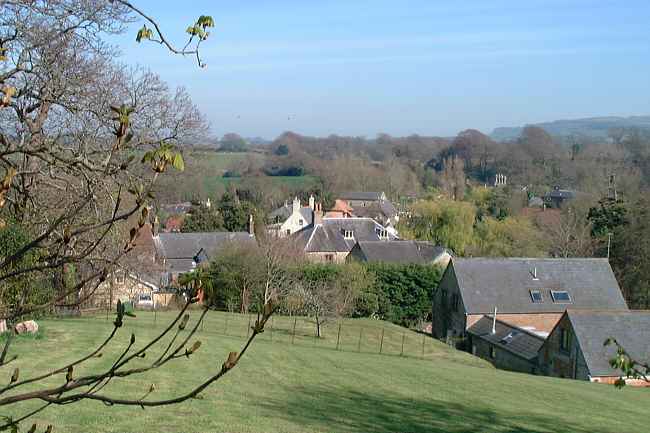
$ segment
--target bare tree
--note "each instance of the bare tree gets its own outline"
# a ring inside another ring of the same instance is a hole
[[[562,210],[561,214],[555,223],[546,226],[551,254],[556,257],[589,257],[593,255],[595,251],[595,243],[591,234],[592,228],[587,216],[587,212],[575,206],[571,206]]]
[[[0,229],[13,232],[11,249],[0,253],[0,318],[10,325],[26,316],[58,307],[73,307],[94,295],[95,290],[134,248],[134,242],[148,221],[155,181],[172,167],[182,171],[185,162],[174,146],[205,131],[205,122],[183,89],[173,94],[153,72],[126,69],[114,63],[115,49],[104,41],[106,35],[118,33],[139,16],[154,28],[142,27],[136,39],[158,42],[174,53],[195,56],[200,66],[199,46],[206,38],[213,19],[204,15],[188,28],[189,40],[183,48],[176,48],[164,35],[154,20],[127,0],[74,0],[18,0],[1,2],[0,29]],[[95,399],[108,405],[158,406],[179,403],[195,396],[234,367],[274,311],[276,287],[269,286],[252,333],[239,353],[232,352],[222,365],[192,388],[170,399],[152,400],[153,386],[140,398],[130,399],[105,393],[106,384],[155,369],[197,352],[201,342],[190,342],[209,309],[205,306],[190,327],[188,310],[204,283],[200,272],[191,281],[192,295],[175,319],[157,336],[136,350],[134,334],[109,369],[77,376],[78,367],[105,352],[122,326],[127,313],[119,302],[112,330],[101,344],[85,356],[33,377],[23,378],[11,349],[12,333],[0,351],[0,373],[8,376],[8,385],[0,387],[0,405],[18,415],[26,402],[39,401],[43,404],[14,417],[0,415],[0,430],[17,430],[19,424],[48,407]],[[146,355],[153,359],[148,365],[133,367],[131,362]],[[135,155],[141,155],[141,164],[135,163]]]
[[[343,317],[351,311],[362,292],[366,291],[374,282],[373,277],[362,265],[352,263],[343,265],[331,265],[315,264],[302,267],[298,272],[292,294],[300,303],[300,308],[307,315],[314,318],[317,338],[322,336],[322,326],[335,317]]]

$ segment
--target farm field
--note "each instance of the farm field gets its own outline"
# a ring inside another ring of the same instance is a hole
[[[144,410],[138,407],[108,407],[94,401],[45,410],[34,420],[43,424],[51,423],[61,432],[423,432],[641,432],[647,429],[646,413],[650,390],[628,389],[618,390],[609,386],[498,371],[486,363],[419,334],[391,324],[369,319],[350,319],[326,324],[321,339],[315,339],[313,323],[304,319],[277,316],[235,369],[195,399],[178,405]],[[229,352],[239,350],[246,336],[249,316],[225,313],[211,313],[196,337],[204,343],[191,359],[179,359],[145,376],[112,383],[102,393],[139,399],[154,382],[157,389],[149,399],[159,399],[183,393],[208,375],[218,370]],[[43,339],[19,339],[14,347],[20,358],[11,365],[19,366],[24,378],[79,357],[95,348],[111,330],[111,317],[101,316],[42,320]],[[136,345],[143,344],[163,328],[174,313],[139,312],[137,318],[128,318],[111,350],[74,374],[82,374],[90,367],[110,366],[133,332],[137,338]],[[199,315],[193,311],[190,323]],[[59,383],[64,377],[58,377],[51,383]]]
[[[232,153],[190,149],[184,152],[185,172],[171,172],[160,181],[161,189],[165,190],[166,197],[172,192],[172,196],[167,198],[168,202],[183,201],[198,197],[209,197],[217,198],[226,191],[231,184],[238,185],[243,183],[254,190],[269,188],[284,191],[284,195],[289,196],[296,190],[307,190],[319,186],[319,178],[311,175],[297,176],[267,176],[262,174],[253,176],[233,177],[222,177],[229,170],[238,170],[241,165],[249,164],[263,166],[265,155],[261,153],[251,152]]]

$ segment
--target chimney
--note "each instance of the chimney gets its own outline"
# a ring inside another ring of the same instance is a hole
[[[295,213],[299,212],[301,205],[300,201],[296,196],[293,201],[293,206],[292,210],[294,214]]]
[[[315,211],[315,199],[312,193],[309,198],[309,206],[313,212],[314,209]]]
[[[497,308],[495,305],[493,319],[492,330],[492,334],[495,334],[496,332],[496,322],[497,312]]]
[[[248,226],[249,235],[253,236],[255,235],[254,226],[254,219],[252,214],[250,214],[249,217],[249,222]]]
[[[313,225],[322,224],[323,215],[322,208],[322,203],[318,203],[314,205],[313,214]]]

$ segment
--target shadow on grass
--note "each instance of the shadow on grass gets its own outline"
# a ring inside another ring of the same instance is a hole
[[[280,400],[268,399],[261,405],[277,417],[309,429],[332,432],[367,432],[384,433],[455,432],[559,433],[564,432],[587,433],[605,433],[606,431],[568,423],[555,417],[526,413],[524,404],[508,413],[499,413],[487,408],[479,409],[458,403],[453,403],[437,400],[422,400],[396,397],[389,395],[363,393],[352,390],[331,389],[324,387],[299,387],[289,390],[288,395],[293,396]]]

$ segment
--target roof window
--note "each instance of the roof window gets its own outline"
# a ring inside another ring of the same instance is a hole
[[[343,231],[344,237],[345,239],[349,240],[354,239],[354,232],[351,230],[345,230]]]
[[[517,330],[514,330],[500,340],[500,343],[506,345],[510,343],[514,337],[521,333]]]
[[[558,303],[570,303],[573,301],[572,300],[568,292],[568,291],[555,290],[551,290],[551,296],[553,300],[553,302]]]
[[[543,303],[543,296],[541,291],[539,290],[530,290],[530,294],[532,302],[535,303]]]

